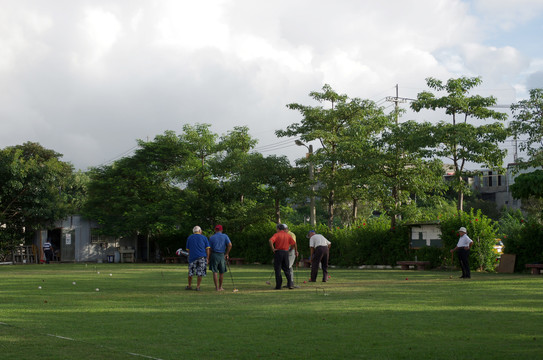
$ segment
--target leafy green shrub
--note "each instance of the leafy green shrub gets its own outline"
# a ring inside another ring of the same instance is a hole
[[[513,236],[517,236],[520,234],[524,221],[524,217],[520,210],[514,210],[507,208],[503,211],[498,224],[500,238],[505,238]]]
[[[493,271],[496,261],[497,256],[493,249],[496,242],[497,234],[497,223],[481,213],[481,209],[474,212],[472,208],[469,213],[465,212],[460,212],[456,214],[445,216],[441,223],[441,237],[445,249],[451,249],[455,247],[458,241],[458,234],[457,232],[460,227],[466,227],[468,236],[472,239],[474,243],[471,250],[470,257],[470,267],[474,269]]]
[[[515,226],[515,230],[503,238],[505,252],[509,254],[515,254],[516,258],[515,271],[524,271],[526,263],[539,263],[543,262],[543,226],[535,219],[529,219],[527,222],[521,219],[518,223],[518,230]]]
[[[442,247],[434,247],[426,246],[418,249],[414,252],[416,257],[418,261],[430,261],[430,267],[434,268],[450,264],[450,257],[449,250]]]
[[[395,265],[396,261],[406,259],[409,255],[409,242],[408,227],[400,226],[395,229],[390,230],[390,220],[384,216],[361,221],[352,226],[344,228],[336,227],[330,230],[324,224],[318,224],[314,230],[332,242],[330,253],[330,264],[342,266],[371,265]],[[268,264],[272,262],[273,256],[270,250],[268,240],[275,232],[275,224],[271,222],[264,224],[249,226],[241,233],[229,234],[233,243],[232,256],[245,258],[249,262],[258,262]],[[309,258],[309,241],[307,234],[311,228],[309,224],[289,225],[289,230],[295,233],[300,257]]]
[[[255,225],[251,225],[244,229],[242,233],[228,234],[232,242],[233,246],[230,254],[233,257],[239,257],[243,258],[248,262],[258,262],[264,264],[268,264],[272,263],[273,257],[269,244],[269,239],[276,231],[276,224],[270,221],[270,222]]]
[[[342,261],[338,264],[351,266],[354,265],[395,265],[396,261],[405,259],[409,252],[409,239],[407,227],[400,226],[390,230],[390,219],[384,216],[362,220],[347,228],[340,229],[336,228],[333,232],[333,236],[337,243],[337,249],[340,253]]]

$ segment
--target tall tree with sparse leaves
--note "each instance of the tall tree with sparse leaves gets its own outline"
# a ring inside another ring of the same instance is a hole
[[[433,78],[426,78],[427,86],[437,93],[426,91],[417,94],[417,100],[410,105],[417,113],[425,109],[434,111],[439,110],[443,111],[445,115],[450,117],[449,121],[443,120],[434,125],[432,129],[434,156],[447,159],[452,162],[454,173],[451,185],[458,195],[457,206],[458,210],[462,210],[464,194],[469,191],[469,184],[465,179],[473,174],[468,171],[467,164],[472,163],[494,169],[501,169],[507,152],[499,144],[505,141],[509,133],[502,122],[507,118],[507,114],[489,109],[496,104],[496,98],[492,96],[488,97],[477,95],[470,95],[470,91],[483,83],[480,77],[462,77],[455,79],[450,79],[446,82]],[[479,122],[493,120],[493,122],[477,125],[471,122]]]
[[[529,159],[519,161],[522,167],[536,167],[543,166],[543,89],[530,89],[530,98],[526,100],[522,100],[511,106],[514,120],[510,121],[510,128],[517,139],[519,139],[519,147],[521,151],[526,151]]]
[[[363,132],[356,134],[360,136],[369,136],[381,125],[374,115],[378,110],[374,102],[357,98],[350,99],[347,95],[335,92],[330,85],[324,85],[321,92],[311,92],[310,97],[319,102],[328,104],[328,106],[309,106],[296,103],[287,104],[288,109],[297,110],[302,114],[303,118],[300,123],[294,123],[285,130],[277,130],[276,135],[280,137],[298,137],[302,141],[307,143],[316,140],[320,142],[321,147],[314,152],[311,160],[315,166],[316,172],[316,180],[321,183],[320,190],[327,202],[328,216],[328,227],[332,228],[334,221],[334,208],[336,204],[338,190],[348,184],[343,181],[347,178],[338,175],[340,170],[345,167],[340,150],[340,143],[345,140],[347,136],[352,136],[350,128],[361,123],[365,124]]]

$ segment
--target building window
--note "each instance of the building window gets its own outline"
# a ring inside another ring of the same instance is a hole
[[[91,229],[91,243],[110,243],[115,242],[115,238],[114,236],[110,236],[99,234],[97,233],[97,229],[93,229],[92,231]]]

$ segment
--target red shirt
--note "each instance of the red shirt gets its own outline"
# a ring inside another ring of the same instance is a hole
[[[284,250],[288,251],[290,247],[290,245],[294,245],[296,243],[295,242],[291,235],[283,231],[279,231],[270,238],[270,241],[273,243],[276,250]]]

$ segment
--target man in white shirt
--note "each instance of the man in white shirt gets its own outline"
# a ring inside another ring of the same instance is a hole
[[[323,272],[323,276],[322,281],[325,282],[328,280],[328,266],[329,250],[332,243],[323,236],[319,234],[316,234],[314,230],[310,230],[307,236],[310,240],[310,249],[311,271],[311,277],[310,282],[315,282],[318,274],[319,264],[321,265]]]
[[[458,231],[460,237],[458,242],[455,248],[451,250],[451,253],[458,252],[458,257],[461,265],[462,271],[462,275],[460,278],[468,279],[471,278],[470,271],[469,260],[470,250],[474,242],[467,236],[467,231],[465,227],[461,227]]]

